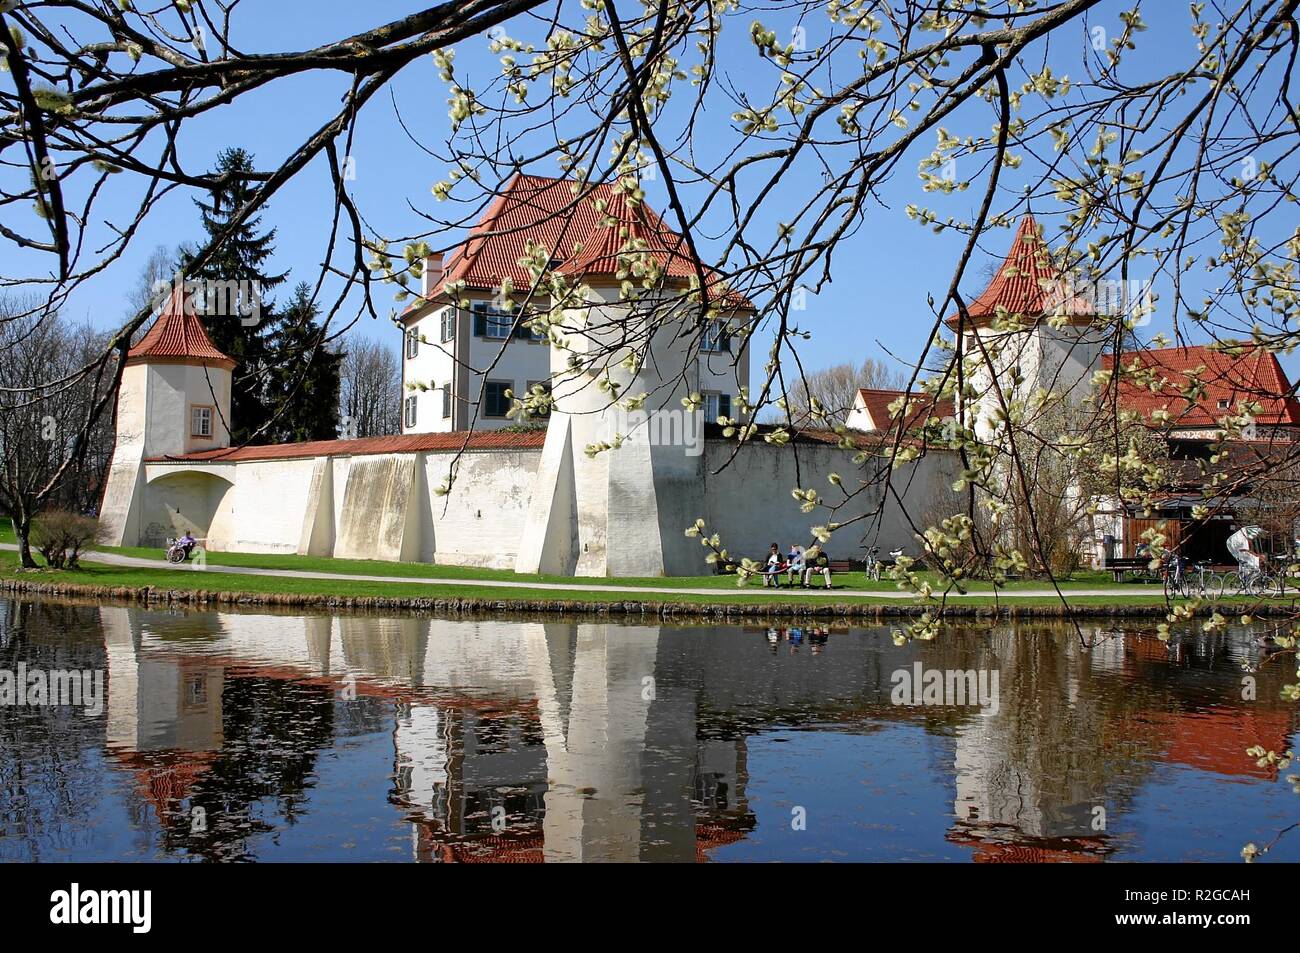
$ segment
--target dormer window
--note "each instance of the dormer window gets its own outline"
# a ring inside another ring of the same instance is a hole
[[[1217,403],[1218,409],[1222,410],[1226,410],[1230,409],[1231,403],[1229,399],[1219,399]]]
[[[205,405],[191,405],[191,438],[206,438],[210,439],[213,435],[213,417],[214,407]]]

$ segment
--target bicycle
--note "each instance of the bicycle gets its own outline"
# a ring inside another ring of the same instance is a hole
[[[1221,595],[1223,586],[1223,577],[1211,570],[1209,562],[1197,562],[1185,568],[1180,568],[1173,583],[1169,588],[1174,594],[1189,598],[1217,598]]]
[[[1249,595],[1257,597],[1269,593],[1280,593],[1284,582],[1282,578],[1264,570],[1244,567],[1224,574],[1221,594]]]
[[[874,581],[880,581],[881,577],[881,564],[878,557],[879,547],[872,546],[868,552],[866,562],[866,575],[869,580]]]

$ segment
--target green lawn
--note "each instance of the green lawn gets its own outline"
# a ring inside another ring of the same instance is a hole
[[[145,587],[253,594],[268,593],[423,599],[476,599],[505,604],[521,601],[579,601],[589,603],[627,602],[628,593],[578,592],[427,584],[328,580],[247,576],[211,570],[117,567],[92,563],[78,570],[16,575],[16,554],[0,552],[0,578],[19,578],[34,582],[51,582],[110,587]],[[740,598],[732,582],[730,593],[722,591],[715,595],[648,593],[645,602],[690,605],[763,605],[777,607],[784,605],[815,606],[852,603],[916,605],[907,600],[872,599],[870,595],[839,592],[829,596],[809,596],[794,600],[753,587]],[[1161,600],[1155,592],[1144,595],[1077,597],[1069,601],[1078,608],[1160,604]],[[1014,606],[1058,606],[1056,598],[1034,598],[1015,600]],[[958,605],[994,606],[993,598],[963,599]]]
[[[484,580],[533,581],[562,585],[573,581],[570,577],[544,574],[525,575],[506,570],[282,554],[207,553],[208,567],[244,567],[408,578],[412,580]],[[197,584],[192,569],[166,570],[163,551],[150,547],[99,547],[95,550],[159,561],[159,571],[95,565],[76,581],[113,585],[224,589],[243,592],[336,593],[340,584],[322,580],[264,579],[207,571],[212,580]],[[583,578],[581,583],[630,589],[643,587],[716,589],[719,596],[651,594],[649,600],[709,604],[782,604],[788,597],[764,588],[756,577],[744,587],[737,587],[735,576],[704,575],[691,577]],[[576,599],[593,602],[627,601],[626,594],[571,593],[542,590],[379,583],[347,582],[347,594],[434,598],[457,596],[500,599]],[[896,592],[896,584],[889,580],[871,581],[861,572],[836,574],[833,595],[800,597],[799,604],[822,604],[861,600],[874,592]],[[1076,605],[1147,604],[1162,599],[1160,586],[1136,581],[1124,584],[1129,591],[1118,597],[1076,597],[1070,601]],[[1083,571],[1060,583],[1063,590],[1115,585],[1107,572]],[[1048,588],[1043,580],[1028,579],[1009,582],[1006,591]],[[15,542],[11,521],[0,517],[0,542]],[[971,592],[992,592],[991,582],[975,581],[967,584]],[[1016,600],[1018,605],[1055,604],[1056,598]],[[992,600],[962,600],[973,605],[992,605]],[[921,573],[937,586],[936,574]]]
[[[312,556],[211,552],[207,556],[208,565],[310,571],[363,575],[393,576],[417,579],[430,579],[531,581],[564,584],[572,577],[546,574],[524,575],[509,570]],[[735,576],[711,574],[685,577],[582,578],[583,584],[631,588],[640,587],[707,588],[730,592],[737,591]],[[896,584],[888,579],[873,581],[861,572],[835,574],[834,580],[837,592],[865,593],[897,590]],[[1064,590],[1114,584],[1106,572],[1082,571],[1059,583]],[[165,562],[165,554],[161,549],[152,547],[94,547],[94,550]],[[1045,588],[1046,582],[1035,579],[1009,581],[1006,590]],[[11,520],[0,517],[0,544],[16,542]],[[993,585],[985,580],[967,583],[969,591],[992,591]],[[1134,593],[1156,592],[1159,588],[1147,583],[1131,582]],[[761,580],[753,577],[745,588],[756,591],[762,589]],[[938,586],[937,574],[923,572],[922,576]]]
[[[210,566],[225,566],[296,570],[363,575],[396,576],[415,579],[498,580],[564,584],[572,581],[572,577],[547,574],[524,575],[511,570],[310,556],[209,552],[206,559]],[[734,575],[710,575],[683,577],[658,577],[582,578],[584,584],[634,588],[638,587],[707,588],[734,592],[738,589]],[[834,581],[837,592],[897,591],[896,583],[888,579],[873,581],[861,572],[835,574]],[[1075,574],[1070,580],[1060,582],[1063,589],[1114,585],[1109,573],[1088,571]],[[143,547],[112,547],[99,550],[162,562],[166,557],[160,549]],[[1045,588],[1043,580],[1014,580],[1006,586],[1007,590]],[[993,591],[993,585],[985,580],[968,583],[969,591]],[[1131,583],[1135,593],[1160,591],[1156,585]],[[763,588],[759,578],[752,578],[745,588],[756,592]],[[923,577],[938,585],[937,574],[923,573]]]

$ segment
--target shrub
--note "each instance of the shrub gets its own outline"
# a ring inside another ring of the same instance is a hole
[[[75,568],[78,564],[81,550],[96,535],[97,521],[93,518],[66,511],[51,511],[37,516],[32,522],[31,541],[52,569]]]

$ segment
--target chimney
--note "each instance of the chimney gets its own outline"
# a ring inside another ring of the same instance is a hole
[[[443,266],[443,253],[435,253],[425,257],[424,264],[421,289],[423,297],[429,298],[439,290],[442,284]]]

